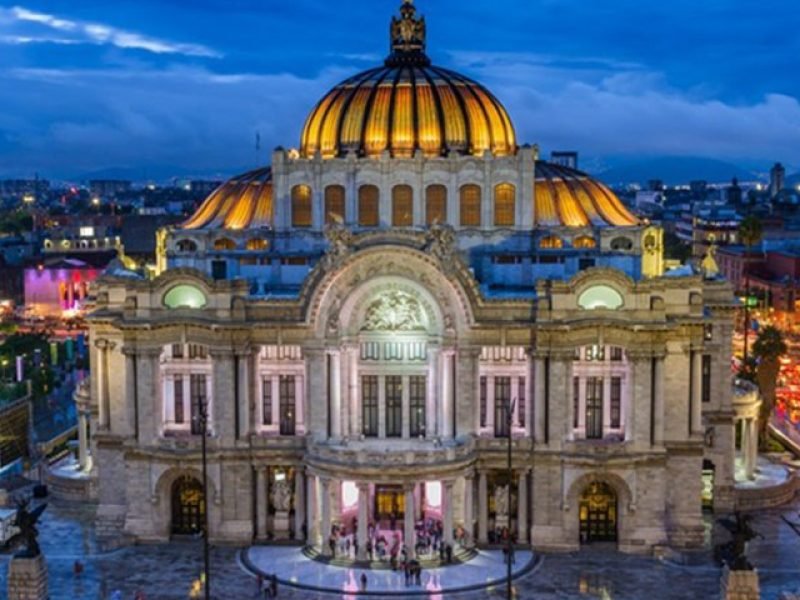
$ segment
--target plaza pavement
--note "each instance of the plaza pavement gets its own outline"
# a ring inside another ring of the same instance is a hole
[[[104,600],[116,589],[122,590],[124,600],[131,599],[136,591],[143,591],[148,600],[182,600],[190,597],[201,570],[202,550],[198,541],[157,546],[138,546],[104,554],[98,552],[91,524],[94,510],[91,506],[51,502],[41,524],[41,543],[49,567],[51,600]],[[647,558],[626,556],[604,548],[594,548],[576,554],[546,555],[540,568],[514,582],[519,598],[541,600],[716,600],[719,596],[719,571],[707,555],[696,557],[691,566],[680,566]],[[781,590],[800,591],[800,537],[781,519],[782,515],[800,522],[800,497],[790,506],[755,514],[754,526],[766,539],[751,542],[751,558],[761,574],[763,600],[778,600]],[[252,599],[256,597],[256,582],[238,565],[239,548],[214,548],[212,554],[212,589],[216,600]],[[318,600],[342,599],[342,594],[328,595],[281,588],[279,598]],[[502,588],[455,595],[446,593],[447,600],[474,600],[505,597]],[[8,554],[0,556],[0,598],[5,596]],[[86,567],[80,578],[73,575],[74,560],[80,560]]]

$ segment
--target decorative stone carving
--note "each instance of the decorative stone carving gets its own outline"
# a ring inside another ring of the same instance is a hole
[[[325,268],[330,270],[334,269],[343,263],[352,253],[354,249],[353,236],[352,232],[340,223],[335,223],[326,227],[325,235],[329,245],[324,261]]]
[[[272,500],[275,510],[279,512],[288,512],[291,507],[291,501],[292,493],[287,482],[284,480],[274,482],[272,492]]]
[[[398,291],[391,291],[380,296],[367,310],[363,330],[368,331],[425,331],[423,311],[417,299],[404,292]]]
[[[452,227],[447,225],[437,224],[431,226],[426,235],[425,251],[440,261],[445,269],[449,271],[452,267],[452,262],[456,249],[456,236]]]
[[[494,493],[495,507],[495,511],[498,518],[503,517],[507,518],[509,514],[509,486],[500,486],[495,489]]]

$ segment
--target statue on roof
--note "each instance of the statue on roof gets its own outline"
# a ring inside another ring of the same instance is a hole
[[[720,271],[716,258],[717,249],[716,240],[712,239],[706,254],[701,263],[701,268],[703,275],[706,279],[714,279],[719,275]]]
[[[425,47],[426,30],[426,26],[424,17],[416,18],[416,10],[412,0],[404,0],[400,10],[401,14],[401,18],[393,17],[390,31],[392,51],[424,51]]]

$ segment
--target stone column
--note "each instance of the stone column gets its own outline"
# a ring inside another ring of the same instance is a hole
[[[87,470],[88,464],[88,447],[89,443],[88,436],[88,427],[89,411],[82,407],[78,407],[79,424],[78,428],[79,444],[79,463],[81,471]]]
[[[125,370],[124,374],[125,384],[125,400],[128,431],[138,440],[140,423],[138,422],[140,409],[139,402],[141,396],[140,392],[137,388],[138,384],[136,380],[136,366],[137,360],[135,348],[129,347],[124,347],[122,351],[125,357]]]
[[[321,507],[320,511],[321,541],[322,546],[321,551],[322,556],[330,557],[332,554],[328,543],[331,533],[331,480],[326,478],[320,478],[321,487],[320,491],[321,499],[320,501]]]
[[[302,527],[305,516],[305,502],[304,495],[305,487],[303,479],[303,473],[301,468],[295,467],[294,486],[294,539],[298,541],[303,541]]]
[[[654,405],[654,434],[653,439],[654,445],[659,446],[663,445],[664,441],[665,420],[664,381],[664,356],[656,356],[654,363],[654,388],[655,392]]]
[[[474,520],[474,501],[473,497],[474,491],[474,477],[471,475],[464,478],[465,486],[464,511],[464,526],[468,533],[469,541],[471,544],[474,540],[475,533]]]
[[[546,376],[545,359],[541,357],[536,357],[534,361],[535,363],[534,396],[534,412],[533,419],[535,420],[534,433],[534,438],[537,443],[545,443],[545,421],[546,387],[545,382]]]
[[[519,472],[518,481],[518,491],[517,498],[518,502],[517,527],[517,536],[520,543],[527,543],[528,529],[528,479],[527,472],[524,470]]]
[[[416,519],[415,496],[415,484],[411,484],[404,487],[405,495],[404,540],[408,558],[411,559],[415,557],[415,523]]]
[[[367,549],[368,533],[369,519],[368,515],[369,493],[369,483],[358,483],[359,502],[358,507],[358,526],[357,535],[358,549],[357,560],[368,560]]]
[[[319,547],[319,530],[317,521],[318,507],[318,492],[316,478],[313,474],[306,472],[306,521],[307,537],[306,544],[311,547]]]
[[[478,544],[488,544],[488,485],[486,471],[480,471],[479,476],[478,503]]]
[[[331,427],[331,437],[334,439],[340,439],[342,430],[341,377],[341,354],[338,349],[329,352],[330,375],[330,387]]]
[[[703,434],[702,413],[702,353],[698,351],[694,351],[691,356],[692,364],[692,378],[691,382],[692,390],[691,397],[692,401],[691,422],[691,433],[696,434]]]
[[[258,540],[267,540],[267,534],[268,500],[266,490],[266,468],[262,466],[257,468],[256,475],[256,500],[257,504],[256,508],[257,522],[256,532]]]
[[[745,474],[747,479],[751,480],[755,479],[755,472],[757,460],[758,450],[756,418],[750,418],[745,421],[745,428],[744,426],[746,445],[744,455],[744,460]]]
[[[110,421],[107,380],[106,374],[107,370],[107,350],[111,344],[108,340],[100,339],[95,342],[96,351],[95,356],[97,357],[96,364],[92,364],[92,368],[96,369],[97,375],[96,379],[97,383],[98,426],[103,430],[108,430],[110,427]]]
[[[348,348],[349,366],[349,392],[350,414],[350,436],[357,437],[360,435],[361,431],[359,427],[359,405],[360,407],[358,392],[359,388],[358,369],[359,352],[357,346]]]
[[[427,387],[426,391],[427,395],[426,404],[426,422],[425,426],[426,438],[431,439],[436,437],[438,429],[437,416],[437,407],[442,403],[438,393],[439,387],[438,383],[439,373],[440,351],[438,347],[429,347],[428,353],[429,357],[429,363]]]
[[[238,371],[237,375],[238,381],[239,398],[237,400],[237,408],[239,416],[239,439],[245,439],[249,436],[251,429],[252,412],[251,408],[251,380],[250,376],[251,370],[250,366],[251,356],[250,351],[240,351],[236,354],[238,361]]]
[[[526,382],[526,397],[524,417],[525,419],[525,437],[529,438],[534,435],[535,427],[533,420],[533,406],[535,402],[535,385],[534,381],[536,376],[535,369],[536,362],[529,351],[527,357]]]
[[[452,364],[454,355],[452,351],[443,351],[441,354],[441,397],[439,402],[440,408],[440,433],[443,438],[451,438],[453,435],[452,418],[452,400],[453,394]]]
[[[454,538],[453,533],[453,481],[443,481],[442,486],[443,495],[442,498],[443,524],[444,530],[444,540],[445,544],[453,545]]]

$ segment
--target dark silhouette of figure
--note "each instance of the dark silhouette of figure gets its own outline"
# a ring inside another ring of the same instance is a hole
[[[19,545],[24,545],[24,549],[14,555],[19,558],[35,558],[41,554],[41,552],[38,542],[38,530],[36,526],[40,517],[46,508],[48,504],[42,504],[31,511],[27,510],[31,499],[17,500],[17,511],[13,525],[19,529],[19,533],[9,540],[8,547],[13,548]]]
[[[731,535],[731,540],[724,544],[717,545],[715,549],[716,558],[721,562],[728,565],[731,570],[738,571],[746,571],[753,570],[753,566],[746,557],[747,545],[751,540],[758,538],[765,539],[751,527],[752,516],[736,512],[732,518],[725,518],[718,521]]]

